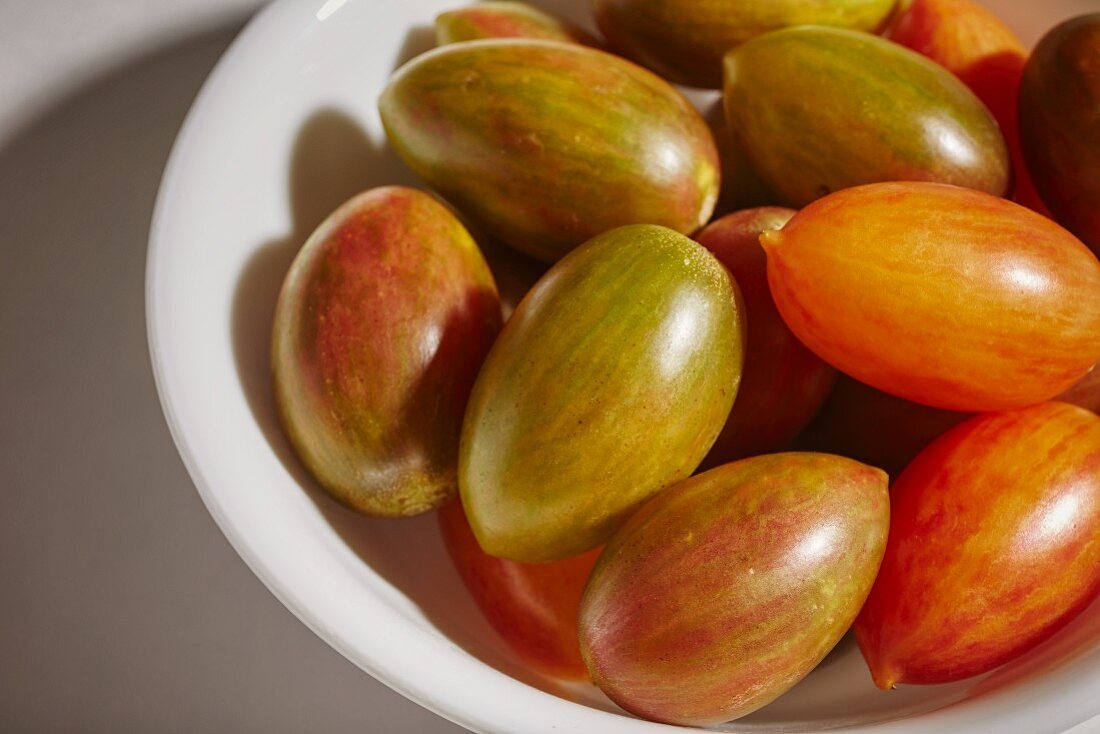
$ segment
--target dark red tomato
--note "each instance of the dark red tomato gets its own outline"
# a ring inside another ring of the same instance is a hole
[[[701,467],[705,469],[738,459],[784,448],[809,422],[829,393],[836,375],[836,371],[810,351],[791,333],[776,309],[767,283],[767,257],[759,242],[761,231],[781,229],[794,214],[793,210],[775,207],[763,207],[734,213],[716,220],[696,236],[697,241],[713,253],[736,280],[742,295],[748,327],[741,387],[731,413],[719,437]]]
[[[1050,31],[1040,41],[1024,70],[1019,99],[1020,134],[1024,152],[1038,190],[1059,221],[1096,251],[1100,253],[1100,12],[1068,20]]]

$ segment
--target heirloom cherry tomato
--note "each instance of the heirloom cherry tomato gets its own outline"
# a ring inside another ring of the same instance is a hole
[[[494,281],[477,245],[451,211],[425,192],[402,187],[382,187],[356,196],[333,213],[308,239],[287,274],[277,303],[271,356],[276,402],[283,427],[293,448],[317,481],[338,500],[366,514],[387,516],[416,514],[436,507],[455,495],[458,439],[467,398],[481,363],[501,326],[501,309]]]
[[[885,473],[846,458],[819,454],[789,453],[755,457],[727,464],[670,487],[644,506],[608,543],[585,589],[580,610],[581,651],[595,682],[611,699],[633,713],[655,720],[686,725],[710,725],[743,716],[769,703],[809,673],[847,631],[871,587],[885,547],[890,514]]]
[[[525,562],[543,562],[570,557],[601,544],[650,496],[692,473],[712,446],[728,415],[741,378],[745,318],[737,288],[722,265],[704,247],[669,229],[653,225],[635,225],[612,230],[579,247],[550,269],[521,302],[496,341],[476,381],[464,419],[459,460],[459,485],[466,514],[481,546],[490,554]]]
[[[702,116],[678,90],[652,73],[624,59],[580,44],[510,38],[472,41],[443,46],[413,59],[394,74],[379,100],[379,111],[391,145],[415,173],[494,237],[545,262],[553,262],[578,245],[614,227],[639,223],[659,224],[683,233],[693,233],[711,218],[721,179],[715,142]]]
[[[876,685],[887,690],[898,683],[944,683],[983,673],[1022,654],[1061,628],[1090,603],[1100,589],[1100,417],[1081,408],[1053,401],[1014,411],[976,416],[949,431],[926,448],[896,480],[891,490],[891,523],[887,550],[875,585],[854,627]]]
[[[760,236],[768,254],[769,281],[776,306],[793,333],[817,354],[850,376],[899,397],[950,410],[981,411],[1016,408],[1054,397],[1085,376],[1100,357],[1100,262],[1080,241],[1050,220],[1020,205],[977,191],[939,184],[905,182],[868,185],[838,192],[803,209],[782,229]]]

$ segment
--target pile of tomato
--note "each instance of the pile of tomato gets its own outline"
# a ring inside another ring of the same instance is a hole
[[[602,40],[531,5],[487,1],[437,17],[439,46],[396,71],[378,102],[390,145],[434,193],[403,187],[372,188],[341,206],[306,242],[285,280],[276,312],[271,352],[276,402],[287,437],[317,482],[341,502],[368,515],[396,517],[438,510],[445,543],[463,580],[489,621],[527,663],[547,675],[591,680],[621,707],[651,720],[704,725],[738,718],[769,703],[807,675],[851,628],[878,687],[948,682],[987,672],[1021,655],[1067,625],[1100,591],[1100,319],[1100,13],[1072,19],[1049,31],[1031,55],[1002,22],[970,0],[705,0],[592,0]],[[674,84],[722,89],[722,106],[702,116]]]

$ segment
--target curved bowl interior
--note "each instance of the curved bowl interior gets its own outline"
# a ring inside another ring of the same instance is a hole
[[[268,348],[273,306],[282,277],[301,243],[328,212],[357,191],[380,184],[419,184],[386,144],[374,103],[389,74],[402,62],[433,46],[432,18],[462,0],[280,0],[263,11],[232,46],[204,87],[178,139],[163,182],[151,236],[147,289],[149,334],[160,395],[177,445],[210,511],[245,561],[299,618],[349,659],[399,691],[457,723],[485,732],[634,732],[675,730],[626,716],[590,685],[563,686],[530,672],[507,650],[480,616],[444,556],[434,516],[386,522],[360,517],[327,500],[298,464],[278,428],[270,395]],[[906,687],[887,695],[874,689],[855,644],[846,638],[815,672],[783,698],[752,716],[720,728],[729,731],[814,731],[837,728],[878,732],[1059,731],[1100,712],[1100,609],[1094,606],[1070,627],[1023,659],[988,676],[948,686]],[[1030,43],[1056,21],[1094,8],[1095,0],[988,1]],[[505,291],[521,289],[533,276],[524,260],[499,251],[490,255]],[[546,0],[538,4],[591,26],[585,0]],[[713,103],[714,95],[698,94],[700,105]]]

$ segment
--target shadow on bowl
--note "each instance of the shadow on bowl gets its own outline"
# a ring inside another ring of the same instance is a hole
[[[343,202],[363,190],[382,185],[420,185],[386,141],[374,141],[354,117],[339,109],[323,108],[308,116],[296,136],[286,183],[292,220],[289,234],[257,246],[238,276],[230,318],[234,357],[240,382],[252,414],[276,456],[317,506],[322,515],[350,548],[376,573],[416,605],[435,630],[489,666],[540,689],[567,698],[577,697],[566,688],[527,669],[502,643],[480,615],[451,566],[440,539],[435,513],[399,520],[369,518],[349,510],[332,500],[316,483],[296,457],[281,430],[274,405],[269,360],[272,321],[280,286],[296,254],[316,227]],[[500,245],[488,245],[486,250],[494,271],[506,273],[501,285],[509,305],[514,304],[542,269]],[[413,28],[398,56],[398,65],[431,45],[430,29]]]

